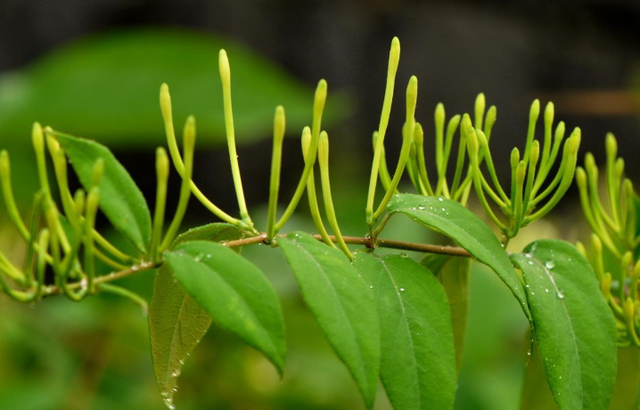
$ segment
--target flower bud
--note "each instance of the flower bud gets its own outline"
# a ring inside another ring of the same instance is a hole
[[[408,122],[412,121],[415,117],[415,111],[417,103],[418,85],[418,80],[416,76],[412,76],[409,81],[407,88],[406,95],[406,121]]]

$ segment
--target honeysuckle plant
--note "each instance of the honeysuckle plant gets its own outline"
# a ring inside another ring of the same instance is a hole
[[[160,87],[160,104],[168,146],[156,150],[157,189],[153,215],[132,178],[107,148],[91,140],[74,137],[35,123],[32,134],[40,183],[29,217],[25,222],[13,198],[9,153],[0,153],[0,179],[7,215],[29,246],[21,267],[0,253],[0,285],[7,296],[26,304],[59,294],[76,301],[107,291],[127,297],[147,309],[147,300],[112,282],[145,271],[155,271],[155,287],[148,314],[154,370],[162,400],[172,410],[181,366],[213,322],[265,355],[281,375],[286,371],[286,347],[283,315],[277,293],[258,267],[238,253],[240,248],[265,243],[285,255],[306,303],[338,356],[352,375],[368,409],[373,407],[380,378],[394,409],[451,409],[454,404],[468,309],[469,273],[472,260],[489,267],[513,293],[530,325],[531,338],[554,399],[560,409],[605,409],[610,401],[616,377],[616,344],[638,344],[637,265],[633,265],[636,239],[634,194],[630,182],[621,183],[623,164],[615,159],[615,141],[609,138],[607,171],[612,214],[605,214],[595,194],[597,170],[588,156],[586,173],[578,167],[578,181],[597,252],[586,259],[583,247],[552,239],[536,240],[520,252],[507,251],[507,243],[524,227],[545,216],[559,202],[573,180],[581,132],[577,128],[562,146],[566,126],[560,121],[553,133],[554,105],[545,108],[542,146],[536,137],[540,103],[536,100],[532,106],[523,155],[516,147],[511,154],[511,189],[507,193],[500,183],[489,145],[498,112],[493,106],[486,110],[485,95],[477,96],[473,114],[454,115],[447,121],[443,104],[435,106],[433,133],[417,121],[418,77],[410,77],[406,91],[402,146],[392,174],[384,149],[400,55],[400,42],[394,37],[390,50],[388,71],[380,121],[373,135],[373,158],[367,197],[362,199],[367,230],[361,237],[342,234],[331,191],[330,136],[321,126],[329,85],[322,79],[316,89],[310,125],[300,131],[304,167],[293,196],[282,204],[279,191],[286,118],[283,106],[275,109],[267,226],[256,226],[246,203],[236,145],[229,60],[224,49],[219,52],[219,65],[228,151],[239,212],[237,217],[219,208],[193,181],[196,119],[187,118],[180,143],[175,132],[169,88],[165,83]],[[429,244],[387,239],[383,234],[395,215],[402,215],[449,238],[445,243]],[[192,196],[221,221],[180,232],[180,226]],[[306,195],[316,233],[282,231]],[[116,247],[96,229],[95,220],[100,211],[135,249],[131,254]],[[177,208],[167,227],[165,209],[171,164],[182,180]],[[501,236],[467,207],[472,191]],[[68,181],[69,162],[83,187],[71,194]],[[603,262],[604,248],[620,261],[616,271]],[[401,180],[406,173],[417,193],[401,193]],[[47,163],[52,161],[57,192],[50,186]],[[418,261],[399,252],[410,250],[426,255]],[[431,159],[437,172],[430,178],[426,166]],[[398,253],[379,255],[378,248],[397,249]],[[505,217],[497,217],[488,200],[492,200]],[[110,273],[99,276],[97,266],[108,266]],[[447,172],[454,157],[453,176]]]

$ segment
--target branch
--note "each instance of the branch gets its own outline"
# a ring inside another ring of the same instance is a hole
[[[411,251],[449,255],[453,256],[468,257],[472,256],[464,249],[459,247],[443,246],[439,245],[415,243],[388,239],[380,239],[374,240],[368,237],[343,236],[343,240],[348,244],[362,245],[372,249],[378,247]],[[255,237],[225,242],[221,243],[228,247],[236,247],[262,243],[267,243],[267,238],[266,234],[262,233]],[[322,237],[316,234],[312,236],[322,242]],[[336,243],[337,237],[329,235],[329,238]],[[284,233],[278,237],[287,237]]]

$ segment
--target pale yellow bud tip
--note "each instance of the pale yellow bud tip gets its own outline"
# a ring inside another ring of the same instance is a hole
[[[102,158],[98,158],[95,163],[93,168],[92,175],[92,183],[94,187],[98,186],[102,177],[104,173],[105,165],[104,161]]]
[[[168,157],[166,151],[163,147],[158,147],[156,151],[156,168],[158,179],[163,181],[167,179],[169,174],[169,162]]]
[[[306,126],[303,130],[301,138],[301,143],[303,155],[306,161],[306,157],[308,153],[310,147],[311,137],[311,131],[310,127]]]
[[[221,78],[224,84],[230,80],[230,67],[229,62],[226,51],[222,48],[219,53],[219,69]]]
[[[190,150],[194,149],[195,145],[196,135],[196,122],[194,116],[190,115],[187,119],[185,125],[183,133],[183,143],[186,150]]]
[[[606,151],[608,155],[614,157],[617,155],[617,151],[618,147],[617,145],[617,141],[615,137],[612,133],[608,133],[606,137]]]
[[[276,108],[274,120],[274,138],[277,142],[281,142],[283,140],[285,132],[286,122],[285,111],[283,106],[277,106]]]
[[[539,117],[540,109],[540,103],[538,99],[535,99],[532,104],[531,106],[530,113],[530,119],[537,119],[538,115]]]
[[[167,84],[163,83],[160,90],[160,102],[161,110],[162,114],[165,119],[169,119],[171,115],[171,98],[169,88]]]
[[[554,113],[554,106],[553,102],[548,102],[545,108],[545,122],[549,124],[553,123]]]
[[[32,141],[35,149],[38,151],[42,150],[44,147],[44,140],[43,131],[41,126],[39,123],[35,122],[33,125],[32,132]]]

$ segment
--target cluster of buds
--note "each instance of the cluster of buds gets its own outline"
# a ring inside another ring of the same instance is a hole
[[[35,152],[40,187],[34,198],[31,214],[28,222],[23,221],[13,194],[10,158],[6,150],[0,151],[0,182],[2,186],[2,194],[9,218],[28,247],[22,268],[17,266],[10,259],[0,252],[0,285],[5,293],[14,299],[23,302],[33,303],[46,296],[61,293],[75,301],[79,301],[101,290],[125,295],[142,304],[142,300],[125,289],[102,282],[96,275],[96,261],[118,270],[133,267],[141,261],[120,251],[96,230],[95,222],[100,200],[100,184],[105,168],[103,159],[96,161],[92,169],[89,184],[85,185],[86,191],[80,188],[72,195],[68,182],[67,170],[68,158],[57,138],[65,138],[48,127],[44,129],[37,123],[33,126],[32,141]],[[61,205],[61,210],[53,197],[47,170],[47,150],[52,162]],[[46,272],[52,272],[52,279]]]
[[[637,228],[636,205],[638,198],[634,191],[632,182],[624,176],[625,163],[623,159],[617,157],[617,142],[613,134],[608,134],[606,138],[606,157],[605,200],[603,205],[599,192],[599,172],[593,155],[589,152],[585,157],[584,168],[578,167],[576,175],[584,215],[592,231],[591,240],[592,252],[588,252],[582,242],[576,245],[590,262],[601,285],[601,289],[615,316],[618,326],[618,342],[620,346],[634,345],[640,348],[640,321],[638,314],[640,303],[638,292],[638,281],[640,277],[640,261],[636,251],[640,241]]]
[[[499,181],[489,147],[490,132],[496,114],[495,107],[491,107],[487,113],[484,129],[463,127],[468,141],[468,150],[473,172],[473,183],[479,200],[488,215],[504,234],[504,243],[517,235],[520,229],[543,217],[554,208],[570,187],[576,170],[577,156],[581,138],[581,130],[577,127],[565,141],[561,156],[560,150],[565,134],[565,126],[563,122],[559,122],[553,133],[554,107],[552,103],[547,104],[544,114],[544,141],[542,145],[535,137],[536,127],[540,111],[540,102],[536,99],[531,106],[526,144],[522,155],[517,147],[511,151],[511,188],[508,196]],[[487,196],[494,202],[506,218],[506,222],[497,217],[488,201]],[[476,112],[484,112],[484,98],[480,97],[476,103]],[[489,176],[489,180],[484,177],[481,166],[484,159]],[[561,160],[555,175],[551,180],[551,172],[560,156]]]

